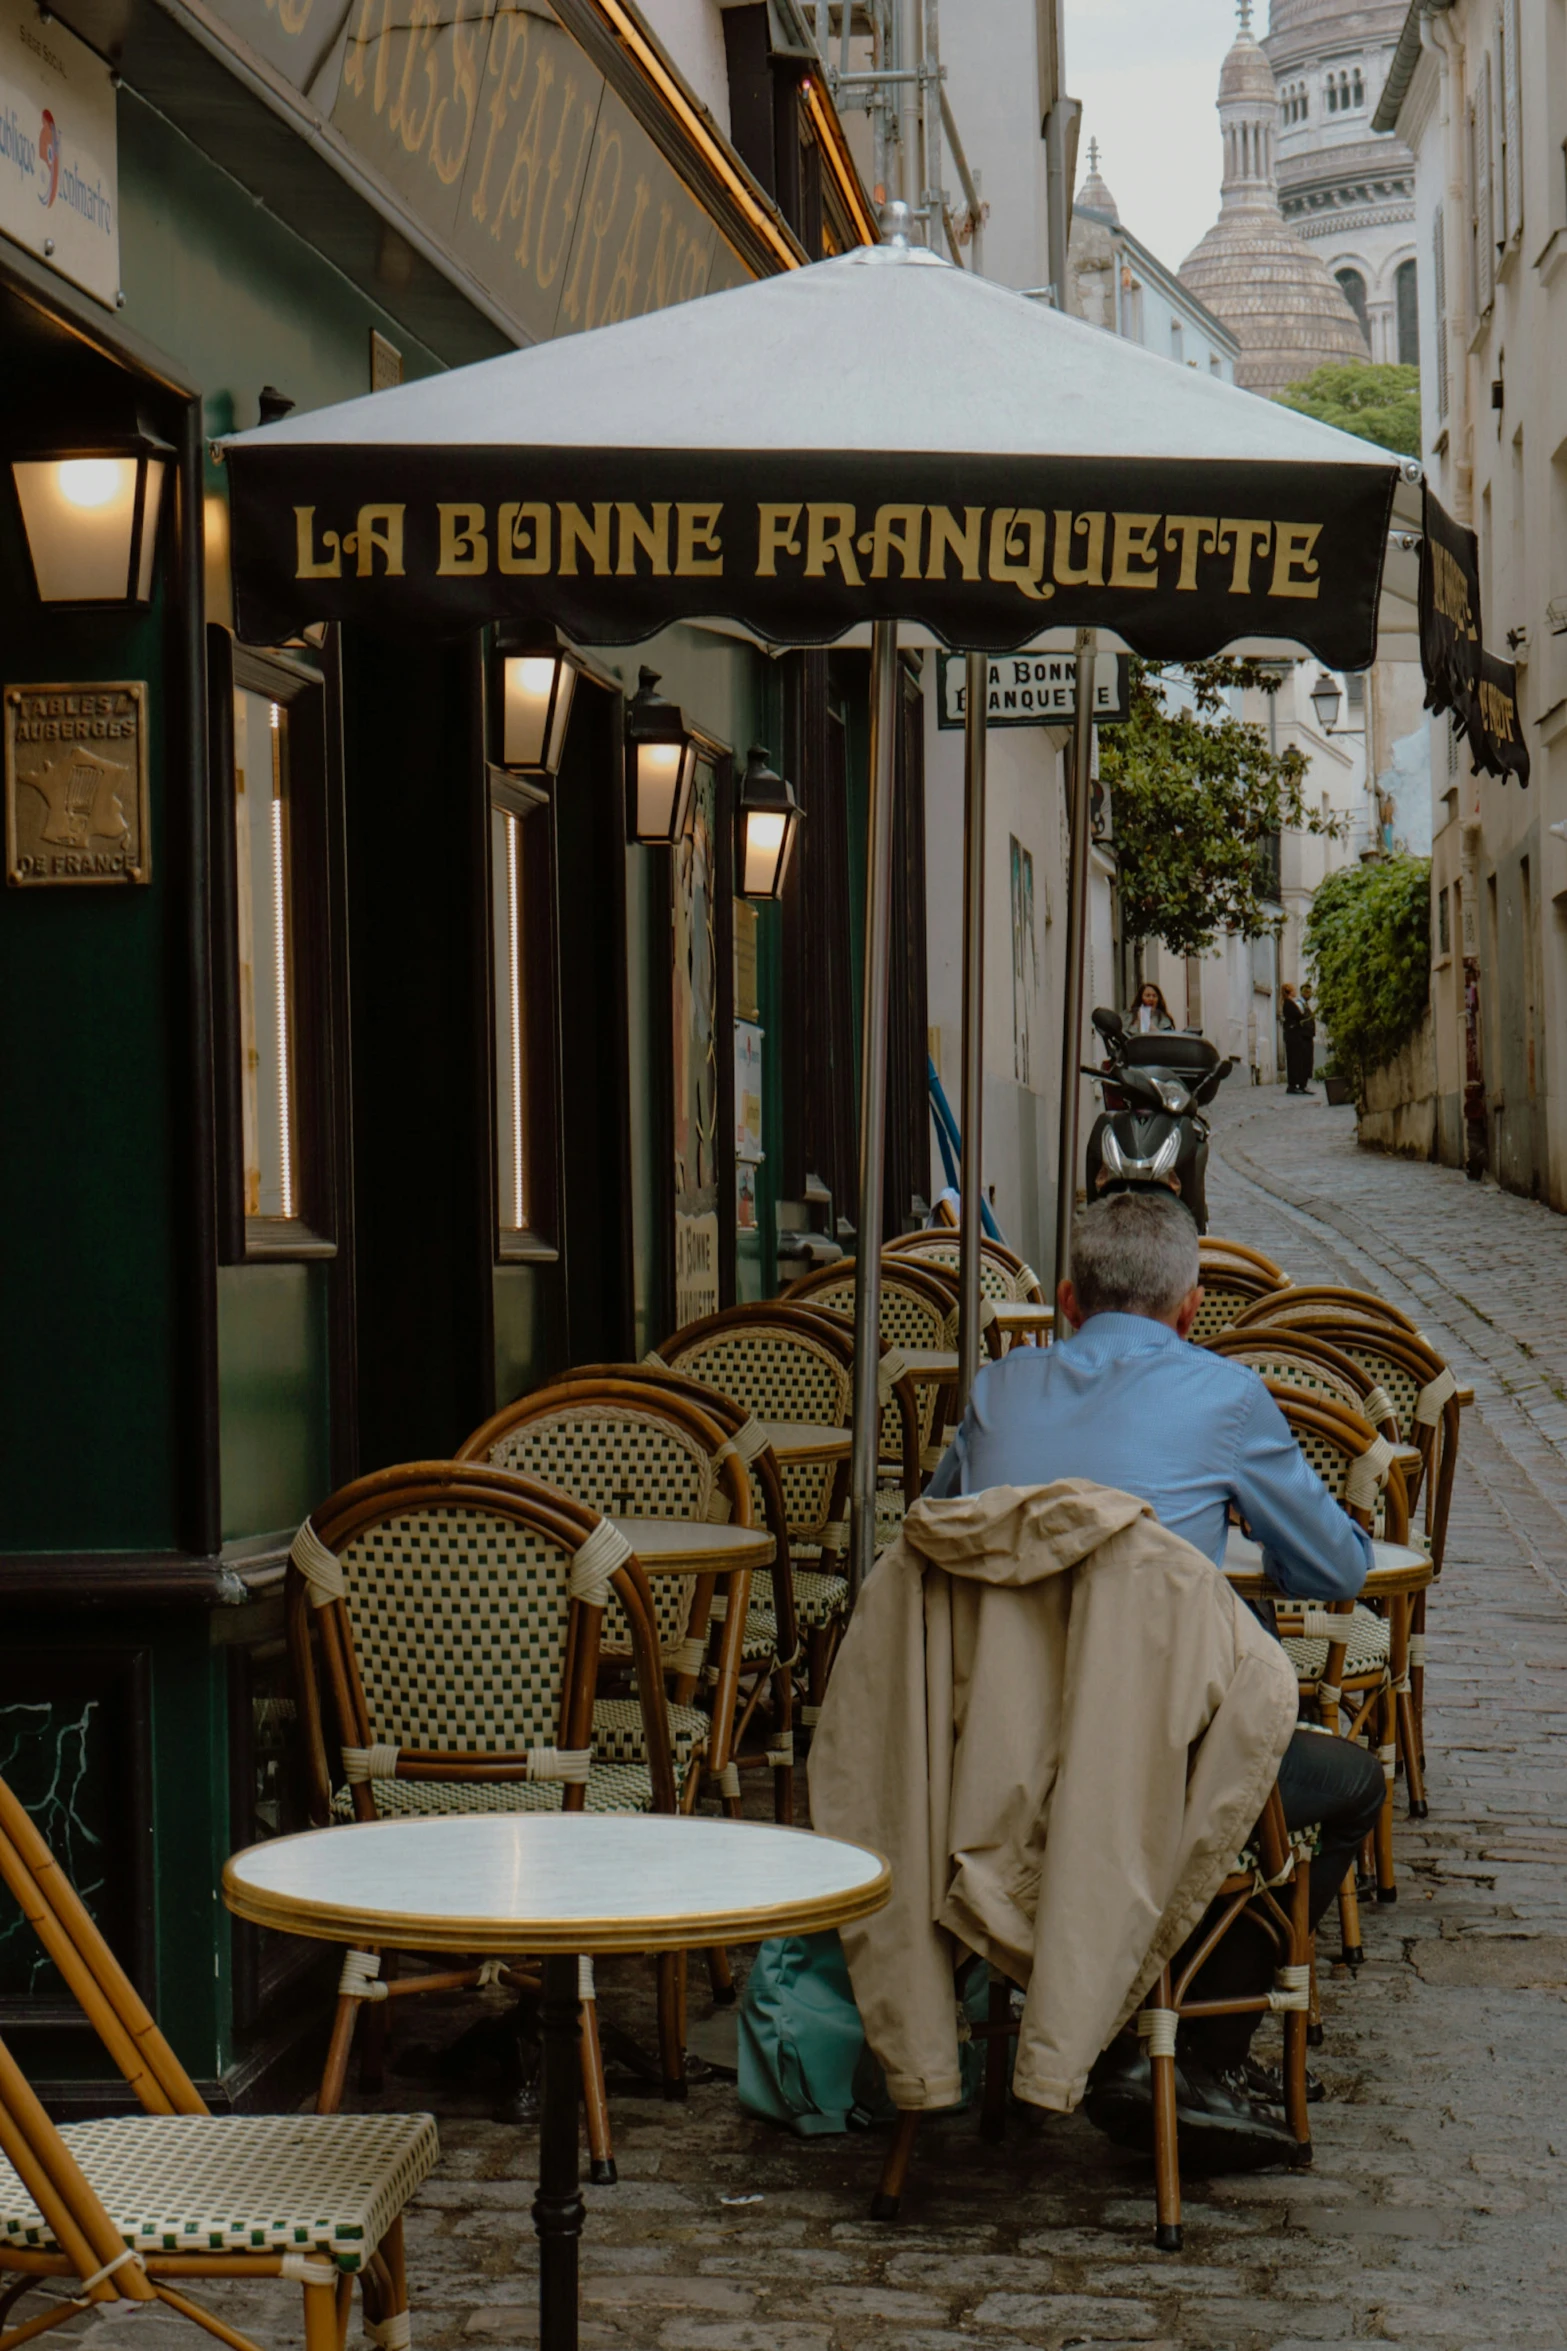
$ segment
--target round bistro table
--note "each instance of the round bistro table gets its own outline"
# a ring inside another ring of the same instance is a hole
[[[832,1425],[763,1420],[758,1424],[780,1465],[832,1464],[849,1459],[852,1448],[852,1428]]]
[[[868,1848],[799,1830],[711,1817],[493,1814],[358,1823],[279,1838],[235,1854],[223,1868],[223,1898],[234,1915],[273,1930],[337,1942],[480,1956],[542,1955],[540,2174],[532,2215],[540,2241],[540,2351],[575,2351],[578,2339],[578,2249],[585,2215],[578,2180],[578,1956],[704,1948],[841,1926],[879,1910],[891,1889],[887,1862]]]
[[[611,1522],[626,1540],[647,1574],[722,1574],[769,1564],[774,1556],[774,1539],[764,1527],[747,1528],[692,1519],[630,1517],[615,1515]]]

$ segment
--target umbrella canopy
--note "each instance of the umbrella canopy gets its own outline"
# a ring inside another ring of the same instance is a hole
[[[1193,659],[1233,645],[1307,648],[1334,669],[1366,668],[1382,630],[1414,627],[1414,568],[1384,597],[1389,524],[1399,490],[1418,529],[1418,466],[1162,358],[896,242],[267,426],[229,439],[239,633],[272,642],[317,619],[456,629],[507,617],[601,643],[632,642],[680,619],[727,618],[778,644],[826,644],[865,620],[912,620],[949,645],[995,652],[1087,625],[1155,659]]]

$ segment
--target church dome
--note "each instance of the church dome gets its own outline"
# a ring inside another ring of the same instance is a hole
[[[1270,397],[1327,363],[1364,361],[1367,349],[1356,316],[1322,261],[1286,224],[1279,203],[1276,152],[1278,105],[1272,66],[1250,29],[1251,0],[1240,0],[1240,28],[1221,70],[1218,97],[1224,160],[1220,217],[1180,268],[1180,280],[1238,339],[1237,384]]]
[[[1119,210],[1115,199],[1102,177],[1099,168],[1099,150],[1097,138],[1090,138],[1088,153],[1088,172],[1074,199],[1074,209],[1085,208],[1107,215],[1112,219],[1119,220]]]

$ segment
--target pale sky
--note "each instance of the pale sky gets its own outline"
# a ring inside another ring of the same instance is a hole
[[[1066,91],[1083,102],[1078,184],[1086,173],[1089,136],[1100,142],[1100,167],[1125,227],[1172,269],[1176,270],[1218,215],[1222,155],[1215,101],[1219,68],[1236,32],[1236,0],[1064,0]],[[1258,0],[1253,21],[1259,36],[1266,30],[1267,0]]]

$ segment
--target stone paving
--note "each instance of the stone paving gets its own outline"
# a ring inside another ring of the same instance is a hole
[[[1002,2149],[981,2144],[971,2118],[926,2126],[898,2227],[865,2218],[883,2143],[878,2136],[800,2141],[748,2120],[720,2075],[678,2108],[612,2091],[621,2184],[587,2193],[582,2342],[593,2351],[1045,2351],[1133,2344],[1154,2351],[1295,2351],[1335,2341],[1391,2341],[1457,2351],[1567,2344],[1567,1718],[1567,1220],[1446,1171],[1358,1153],[1350,1114],[1267,1090],[1223,1102],[1210,1181],[1215,1228],[1265,1248],[1297,1278],[1370,1285],[1413,1312],[1478,1397],[1467,1414],[1446,1573],[1430,1607],[1429,1820],[1398,1823],[1399,1904],[1365,1909],[1367,1965],[1324,1980],[1327,2045],[1313,2056],[1330,2094],[1315,2110],[1312,2171],[1187,2182],[1185,2251],[1156,2255],[1147,2169],[1109,2149],[1082,2121],[1018,2113]],[[536,2342],[531,2135],[439,2085],[417,2047],[407,2047],[384,2102],[438,2107],[445,2160],[410,2212],[410,2270],[420,2351],[510,2351]],[[223,2309],[279,2350],[299,2340],[295,2293],[225,2292]],[[605,2013],[647,2031],[649,1969],[627,1962],[601,1974]],[[693,1995],[693,2043],[721,2056],[725,2023]],[[451,2033],[472,2009],[406,2031]]]

